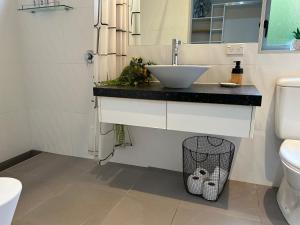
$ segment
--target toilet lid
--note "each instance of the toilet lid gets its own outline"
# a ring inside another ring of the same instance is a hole
[[[0,207],[5,204],[9,202],[14,198],[19,195],[22,189],[22,185],[21,182],[13,178],[10,178],[0,177]]]
[[[300,141],[298,140],[287,140],[281,145],[280,152],[280,156],[283,161],[291,165],[299,170],[300,170]]]

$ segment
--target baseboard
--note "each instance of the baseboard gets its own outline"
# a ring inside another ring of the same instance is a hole
[[[29,159],[43,152],[35,150],[31,150],[22,154],[12,158],[0,163],[0,171],[2,171],[20,163]]]

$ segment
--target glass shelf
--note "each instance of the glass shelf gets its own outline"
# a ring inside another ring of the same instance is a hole
[[[42,6],[23,6],[17,10],[20,11],[25,11],[33,13],[35,13],[39,11],[62,10],[66,10],[66,11],[74,9],[73,7],[67,5],[61,4],[60,5],[56,5]]]

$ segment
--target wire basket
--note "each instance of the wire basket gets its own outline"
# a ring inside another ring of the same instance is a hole
[[[198,136],[194,137],[190,137],[183,141],[183,175],[185,187],[188,193],[193,195],[200,196],[209,201],[217,201],[224,188],[225,184],[227,183],[231,168],[235,149],[235,145],[231,142],[227,140],[219,138],[207,136]]]

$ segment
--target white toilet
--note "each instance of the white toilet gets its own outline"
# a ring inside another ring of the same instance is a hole
[[[12,221],[16,208],[21,193],[22,187],[22,186],[21,182],[13,178],[6,178],[0,177],[0,225],[11,225]]]
[[[280,148],[280,156],[284,170],[284,176],[276,198],[283,214],[290,225],[300,225],[300,77],[298,78],[287,78],[278,80],[276,89],[276,131],[278,137],[285,140]]]

